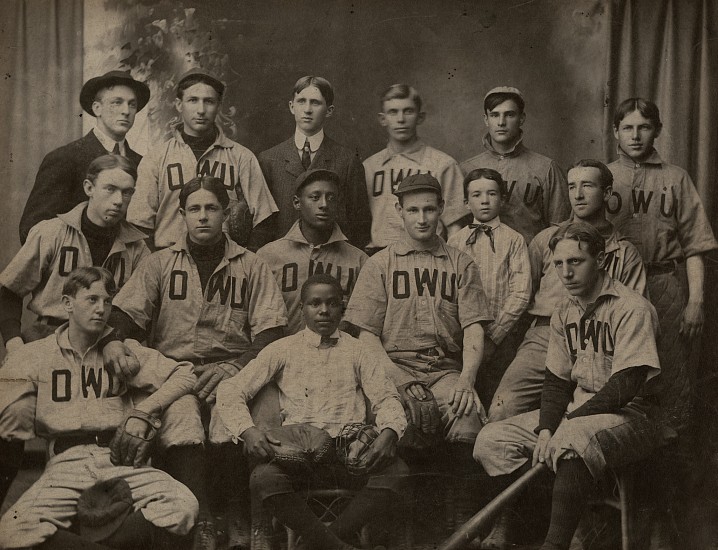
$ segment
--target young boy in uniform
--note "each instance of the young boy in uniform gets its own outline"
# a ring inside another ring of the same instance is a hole
[[[339,174],[339,202],[336,208],[337,222],[351,244],[362,249],[368,243],[371,218],[365,187],[364,171],[360,159],[354,151],[333,141],[324,133],[324,124],[334,113],[334,91],[330,82],[319,76],[303,76],[294,85],[292,98],[289,102],[289,110],[293,114],[296,125],[293,137],[259,154],[258,159],[270,190],[279,209],[277,216],[277,236],[285,235],[298,218],[294,205],[295,182],[303,172],[316,169],[330,170]]]
[[[198,175],[210,175],[221,180],[230,193],[233,223],[229,228],[232,238],[255,250],[270,240],[273,234],[272,215],[277,209],[254,154],[246,148],[228,138],[216,122],[225,88],[223,83],[202,69],[190,69],[178,81],[175,105],[182,121],[172,129],[172,136],[168,141],[150,149],[138,168],[137,191],[128,211],[127,219],[150,235],[155,249],[165,248],[181,241],[184,235],[184,224],[178,208],[178,197],[184,185]],[[244,207],[252,221],[244,227]]]
[[[492,168],[500,173],[508,185],[508,199],[501,213],[503,223],[522,234],[528,244],[538,232],[548,227],[550,223],[558,223],[566,219],[570,213],[569,204],[566,196],[565,177],[558,165],[551,159],[526,148],[522,142],[523,134],[521,127],[526,119],[524,97],[516,87],[500,86],[489,91],[484,98],[484,121],[489,131],[483,140],[486,151],[463,162],[461,167],[465,174],[477,168]]]
[[[300,290],[305,281],[314,274],[325,273],[334,276],[342,286],[344,303],[348,301],[359,273],[367,257],[365,253],[348,243],[337,222],[337,210],[341,200],[341,180],[336,172],[320,169],[312,169],[300,175],[297,179],[293,202],[293,209],[299,212],[300,219],[295,222],[284,237],[266,245],[257,252],[258,256],[265,260],[273,272],[282,293],[288,312],[288,335],[294,334],[304,328],[300,296]]]
[[[127,342],[139,359],[141,367],[133,377],[123,378],[104,368],[98,341],[111,330],[107,325],[115,285],[112,274],[102,268],[81,266],[64,278],[61,303],[69,320],[46,338],[32,342],[9,355],[1,370],[3,382],[0,386],[0,420],[11,404],[30,395],[35,397],[34,428],[38,436],[49,440],[49,460],[43,474],[0,519],[0,548],[84,549],[121,548],[155,548],[157,533],[166,530],[176,535],[188,534],[196,519],[197,501],[188,489],[167,474],[143,464],[147,448],[161,424],[159,416],[171,403],[191,390],[194,380],[189,362],[178,363],[134,342]],[[104,534],[100,545],[67,531],[77,514],[80,494],[97,482],[121,478],[128,487],[133,510],[115,530]],[[133,401],[132,391],[138,389],[152,394],[138,404]]]
[[[53,219],[41,221],[31,229],[26,242],[0,275],[0,329],[8,355],[13,355],[27,343],[48,336],[67,320],[67,313],[61,298],[63,286],[74,267],[103,266],[112,273],[117,287],[121,287],[149,252],[144,242],[145,235],[123,219],[135,187],[136,169],[130,160],[118,155],[102,155],[90,163],[83,184],[87,200]],[[9,406],[4,415],[6,437],[0,440],[0,503],[4,498],[22,462],[24,441],[33,438],[34,399],[29,397],[17,401]],[[31,297],[28,308],[38,319],[21,331],[23,298],[30,293]],[[129,368],[125,360],[120,357],[120,362],[110,365],[118,375],[131,375],[136,367]]]
[[[422,110],[422,100],[416,89],[405,84],[396,84],[389,87],[381,96],[381,111],[378,115],[380,125],[386,130],[389,139],[387,147],[364,161],[366,184],[372,218],[371,241],[367,248],[370,255],[399,240],[404,236],[403,224],[397,213],[395,191],[404,177],[421,173],[430,174],[440,182],[444,206],[441,221],[449,236],[460,228],[459,220],[466,214],[461,199],[463,177],[457,162],[448,155],[425,144],[418,136],[417,129],[427,115]]]
[[[485,406],[489,405],[498,384],[520,341],[520,336],[515,336],[514,327],[528,306],[531,295],[531,273],[526,243],[522,235],[502,223],[499,214],[501,206],[507,195],[506,184],[499,173],[492,169],[482,168],[470,171],[464,179],[464,198],[466,207],[473,214],[473,222],[449,238],[448,244],[467,253],[475,260],[494,321],[487,326],[484,355],[484,366],[478,374],[477,391]]]
[[[654,148],[654,141],[660,134],[662,127],[659,110],[655,104],[642,98],[630,98],[619,104],[614,117],[614,130],[618,145],[618,159],[608,166],[614,177],[613,195],[609,203],[607,216],[616,226],[639,250],[646,265],[649,297],[659,313],[660,325],[659,355],[664,372],[660,382],[666,390],[664,408],[669,413],[668,422],[679,431],[685,428],[691,415],[691,391],[695,383],[697,356],[704,317],[704,255],[718,247],[709,222],[690,176],[681,168],[665,162]]]
[[[573,214],[568,221],[549,227],[538,234],[529,245],[529,252],[534,296],[528,311],[533,318],[515,357],[507,369],[495,393],[489,412],[489,422],[505,419],[534,409],[539,406],[545,368],[546,353],[549,341],[550,317],[556,306],[567,294],[553,265],[549,244],[552,238],[559,230],[574,221],[583,221],[595,227],[606,241],[602,268],[613,278],[639,293],[645,293],[645,272],[638,249],[620,235],[606,218],[606,206],[611,193],[613,179],[611,173],[603,163],[590,159],[577,161],[568,173],[568,192]]]
[[[475,389],[477,374],[482,363],[484,340],[483,324],[493,320],[481,285],[478,267],[469,255],[447,245],[436,233],[443,210],[442,187],[434,176],[421,173],[405,177],[395,191],[399,201],[395,209],[407,232],[396,242],[371,257],[363,267],[348,305],[345,320],[360,329],[359,339],[374,347],[378,352],[385,351],[394,362],[386,372],[396,385],[403,403],[413,417],[404,444],[418,449],[432,446],[443,439],[451,443],[472,444],[481,427],[481,404]]]
[[[98,157],[111,153],[126,157],[136,169],[142,157],[131,149],[125,137],[134,124],[136,114],[144,108],[150,99],[150,88],[144,83],[133,79],[128,71],[111,71],[101,76],[91,78],[82,87],[79,100],[83,110],[96,119],[96,126],[81,138],[52,151],[45,156],[38,170],[34,184],[24,208],[19,227],[20,241],[24,245],[31,228],[39,222],[68,212],[76,205],[85,201],[84,182],[90,163]]]
[[[473,453],[489,475],[515,477],[524,471],[532,454],[532,465],[544,461],[555,473],[550,526],[542,550],[568,550],[575,530],[586,507],[589,496],[608,468],[647,457],[655,447],[655,432],[647,415],[651,407],[639,394],[644,382],[658,375],[660,370],[656,347],[657,318],[655,309],[644,297],[612,278],[602,269],[605,241],[596,228],[583,222],[573,222],[561,227],[550,241],[553,265],[570,296],[561,300],[551,318],[549,343],[540,409],[486,425],[477,438]]]
[[[210,176],[200,176],[185,184],[178,196],[179,211],[186,225],[186,233],[173,245],[150,255],[116,296],[110,323],[117,331],[119,340],[129,337],[142,340],[152,333],[151,346],[171,358],[192,362],[197,379],[192,392],[198,397],[185,403],[187,410],[173,415],[175,423],[166,437],[170,443],[164,454],[166,469],[193,491],[200,504],[200,518],[195,537],[195,549],[215,549],[216,535],[206,493],[205,464],[207,460],[204,445],[206,438],[201,416],[200,401],[206,416],[211,416],[217,386],[222,379],[233,376],[270,342],[283,336],[287,320],[285,305],[271,271],[262,259],[234,242],[223,231],[223,224],[229,213],[230,198],[221,179]],[[212,455],[213,471],[222,471],[227,484],[231,484],[241,459],[233,445],[221,445],[227,441],[215,441],[208,450]],[[105,355],[126,354],[120,341],[105,346]]]
[[[217,396],[219,416],[234,440],[241,439],[250,456],[260,462],[253,470],[250,482],[252,492],[278,520],[298,533],[308,548],[319,550],[352,549],[345,541],[371,520],[385,517],[392,509],[408,468],[396,455],[396,444],[406,428],[406,418],[394,386],[386,377],[385,369],[392,366],[383,350],[377,351],[338,329],[342,314],[342,288],[336,279],[325,273],[308,277],[301,289],[302,311],[306,327],[296,334],[270,344],[236,376],[221,383]],[[367,422],[366,398],[370,401],[378,435],[363,457],[363,475],[352,478],[346,468],[335,460],[327,464],[313,466],[311,474],[290,469],[273,460],[276,448],[272,436],[256,427],[246,403],[272,379],[279,385],[283,425],[306,423],[327,431],[331,437],[337,438],[345,425]],[[294,491],[303,485],[332,487],[341,486],[362,487],[346,509],[327,528],[310,510],[305,500]]]

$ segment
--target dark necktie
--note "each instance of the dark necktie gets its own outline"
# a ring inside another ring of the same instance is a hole
[[[474,245],[477,239],[478,232],[482,232],[488,236],[490,240],[490,245],[493,252],[495,253],[495,246],[493,230],[490,226],[482,223],[477,224],[469,224],[469,228],[473,230],[466,242],[467,245]]]
[[[333,347],[337,345],[339,339],[335,337],[323,336],[322,336],[320,341],[320,345],[322,348]]]
[[[308,139],[306,139],[302,151],[302,156],[301,160],[304,170],[308,169],[311,163],[311,150],[310,145]]]
[[[121,155],[119,144],[118,142],[115,142],[114,149],[113,147],[112,153],[117,155]]]

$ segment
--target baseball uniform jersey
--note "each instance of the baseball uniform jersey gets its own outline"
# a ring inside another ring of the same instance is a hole
[[[664,162],[655,149],[647,160],[642,163],[636,163],[619,148],[619,158],[608,166],[614,177],[613,192],[607,206],[607,218],[637,247],[646,263],[660,262],[668,260],[679,260],[716,249],[718,246],[698,194],[688,173],[680,167]]]
[[[362,269],[356,284],[345,315],[345,321],[381,337],[386,352],[441,348],[447,356],[461,354],[464,328],[474,323],[492,320],[476,264],[470,256],[448,245],[436,235],[429,250],[415,250],[407,236],[369,258]]]
[[[273,273],[281,291],[288,311],[288,334],[295,334],[305,326],[301,308],[301,289],[304,282],[314,274],[326,273],[336,278],[340,283],[343,290],[343,300],[346,305],[351,294],[362,266],[368,257],[365,253],[348,243],[337,223],[328,242],[320,245],[312,245],[306,240],[300,228],[300,222],[296,221],[285,236],[278,240],[264,246],[256,254],[266,261]]]
[[[190,146],[183,141],[179,127],[175,127],[171,138],[164,143],[151,149],[140,163],[135,193],[128,209],[127,220],[140,227],[153,230],[155,247],[164,248],[179,241],[185,233],[185,226],[179,211],[179,194],[184,185],[198,175],[211,175],[222,180],[230,196],[230,204],[239,202],[241,197],[248,205],[254,227],[278,210],[266,183],[257,160],[251,151],[226,137],[220,127],[214,144],[197,160]]]
[[[120,477],[129,483],[135,505],[149,522],[179,535],[188,534],[195,521],[198,505],[190,491],[167,474],[149,467],[114,466],[110,463],[110,449],[91,444],[74,446],[58,454],[54,454],[54,440],[59,436],[88,434],[116,429],[133,408],[154,414],[165,409],[178,398],[190,392],[196,380],[188,363],[177,363],[131,340],[126,343],[139,360],[141,367],[136,376],[125,380],[104,367],[101,351],[94,345],[82,354],[69,343],[67,323],[47,338],[27,344],[9,356],[2,370],[3,382],[0,386],[0,416],[16,401],[36,395],[35,432],[50,441],[50,460],[43,475],[0,520],[0,548],[36,547],[60,528],[68,529],[77,512],[77,502],[81,492],[100,480]],[[134,404],[131,394],[132,389],[154,392],[140,403]]]
[[[130,316],[139,327],[146,328],[154,319],[153,346],[168,357],[196,362],[210,362],[235,357],[246,351],[257,334],[271,328],[285,326],[287,322],[286,308],[279,289],[267,264],[253,253],[235,243],[225,235],[226,242],[225,255],[215,270],[203,292],[197,267],[188,251],[185,236],[168,248],[153,253],[147,258],[114,299],[113,304]]]
[[[445,203],[441,221],[447,226],[456,222],[467,214],[463,202],[463,177],[457,162],[450,156],[419,141],[411,151],[399,153],[394,151],[389,147],[373,155],[364,161],[366,184],[372,218],[371,241],[367,248],[380,248],[385,247],[400,239],[405,233],[402,220],[396,211],[395,206],[398,201],[394,193],[400,181],[407,176],[419,173],[429,173],[440,182]]]
[[[488,133],[483,140],[486,151],[465,161],[461,165],[464,175],[477,168],[490,168],[499,172],[507,183],[509,195],[501,210],[501,220],[506,224],[523,235],[528,244],[534,236],[551,223],[558,223],[568,218],[571,213],[565,176],[557,164],[549,158],[527,149],[520,140],[511,152],[500,154],[493,148]]]
[[[28,309],[40,317],[49,317],[65,321],[68,317],[61,303],[62,288],[69,273],[77,267],[88,267],[93,265],[91,253],[86,239],[81,231],[82,214],[87,205],[86,201],[76,206],[69,212],[58,215],[55,219],[42,221],[32,228],[24,245],[0,275],[0,284],[21,297],[32,294]],[[119,225],[119,232],[102,266],[112,273],[117,286],[121,287],[130,277],[142,261],[150,253],[144,241],[146,235],[122,220]]]
[[[482,286],[489,303],[490,312],[495,320],[486,327],[486,332],[495,344],[500,344],[528,306],[531,293],[531,273],[526,243],[522,235],[507,226],[498,217],[485,224],[492,228],[493,244],[490,237],[479,229],[475,243],[467,244],[467,240],[475,230],[467,226],[448,239],[448,244],[468,254],[474,259],[479,270]]]

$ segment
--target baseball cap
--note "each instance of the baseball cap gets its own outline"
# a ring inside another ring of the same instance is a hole
[[[317,181],[329,181],[335,183],[339,188],[341,185],[341,181],[339,175],[334,171],[326,169],[313,169],[302,173],[298,177],[295,184],[295,193],[298,193],[304,186]]]
[[[224,92],[226,86],[216,77],[206,70],[200,67],[196,67],[190,69],[183,74],[180,78],[177,84],[178,89],[182,82],[188,78],[195,76],[201,76],[206,80],[212,83],[212,87],[216,89],[221,96]]]
[[[442,195],[442,189],[440,184],[436,178],[429,174],[423,173],[411,175],[405,178],[400,182],[398,188],[393,192],[396,196],[412,192],[425,191],[432,191]]]
[[[133,502],[131,490],[127,481],[121,478],[111,478],[97,483],[83,491],[79,498],[77,506],[77,521],[79,525],[80,536],[94,542],[99,542],[111,536],[121,525],[133,510]]]
[[[486,93],[484,97],[484,101],[491,95],[499,93],[503,93],[515,95],[519,97],[524,100],[522,92],[517,88],[510,86],[500,86],[493,88]]]
[[[108,72],[101,76],[89,79],[83,86],[80,93],[80,103],[83,109],[89,114],[95,116],[92,109],[92,105],[98,92],[102,89],[117,85],[124,85],[133,89],[137,97],[137,110],[140,111],[145,107],[149,100],[150,96],[150,89],[145,83],[135,80],[128,71],[113,70]]]

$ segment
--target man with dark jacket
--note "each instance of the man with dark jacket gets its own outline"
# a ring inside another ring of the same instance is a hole
[[[128,131],[132,128],[136,113],[143,109],[149,100],[150,90],[146,84],[133,79],[129,72],[111,71],[103,75],[90,79],[83,85],[80,95],[80,103],[84,111],[96,118],[96,127],[79,139],[56,149],[47,154],[40,165],[33,188],[23,211],[19,229],[21,243],[24,243],[31,228],[39,222],[67,212],[78,204],[87,200],[83,187],[88,167],[95,158],[111,152],[129,158],[136,168],[142,157],[131,149],[125,138]]]

